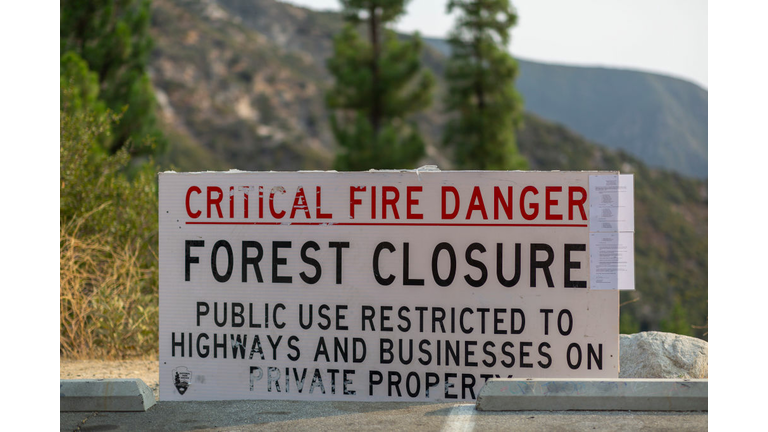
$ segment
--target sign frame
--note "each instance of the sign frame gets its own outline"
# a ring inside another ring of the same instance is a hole
[[[590,177],[617,174],[591,171],[562,172],[443,171],[422,169],[360,172],[333,171],[160,173],[160,400],[273,399],[359,401],[473,401],[487,378],[618,378],[619,290],[593,290],[590,286]]]

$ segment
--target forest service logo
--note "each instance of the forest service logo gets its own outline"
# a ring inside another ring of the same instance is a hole
[[[191,371],[189,371],[187,367],[182,366],[173,370],[173,382],[175,387],[180,395],[184,395],[188,389],[190,385],[191,381]]]

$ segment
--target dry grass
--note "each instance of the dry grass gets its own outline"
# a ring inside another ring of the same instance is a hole
[[[156,355],[158,346],[158,312],[157,291],[153,288],[156,270],[142,265],[140,258],[146,245],[134,244],[115,246],[99,235],[88,236],[78,235],[79,222],[61,225],[60,236],[60,347],[62,359],[118,359],[141,358]]]

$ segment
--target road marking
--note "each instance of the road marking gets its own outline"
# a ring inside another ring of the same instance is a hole
[[[445,432],[468,432],[474,430],[474,420],[473,416],[475,412],[475,403],[470,404],[459,404],[453,407],[446,419],[446,423],[441,430]]]

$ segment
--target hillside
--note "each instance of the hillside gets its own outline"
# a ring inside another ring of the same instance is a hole
[[[230,166],[250,170],[289,169],[316,169],[329,166],[333,156],[331,135],[325,120],[327,116],[322,98],[326,74],[324,68],[304,52],[284,50],[264,36],[241,24],[240,20],[211,1],[185,1],[155,0],[153,4],[152,31],[155,43],[151,68],[152,77],[164,115],[172,133],[183,142],[185,150],[173,149],[175,163],[185,153],[193,152],[202,158],[186,158],[182,169],[208,169],[211,161],[218,167]]]
[[[153,0],[152,32],[155,42],[151,73],[173,148],[163,161],[181,170],[229,169],[267,170],[330,169],[334,147],[324,103],[324,90],[332,83],[324,62],[331,52],[332,35],[342,26],[338,14],[313,11],[270,0]],[[639,296],[640,300],[624,306],[624,327],[657,331],[677,305],[676,313],[692,324],[707,324],[707,183],[647,167],[639,158],[592,143],[567,129],[526,113],[518,145],[534,169],[553,170],[617,169],[635,173],[637,234],[636,238],[637,292],[624,294],[625,300]],[[444,116],[441,107],[443,54],[428,46],[423,53],[424,63],[436,73],[438,87],[432,108],[417,118],[428,145],[428,155],[421,163],[435,163],[443,169],[451,168],[449,155],[439,145]],[[693,330],[689,333],[701,336],[706,330]]]
[[[623,150],[651,166],[664,168],[699,178],[708,178],[708,92],[694,84],[680,79],[649,73],[627,70],[556,65],[518,59],[519,75],[515,85],[524,98],[526,111],[564,125],[591,140],[611,148]],[[450,54],[450,47],[444,39],[426,38],[426,42],[446,56]]]
[[[540,116],[565,125],[589,139],[612,148],[624,150],[651,166],[664,168],[699,178],[708,178],[708,93],[694,84],[678,79],[648,73],[625,70],[550,65],[520,60],[520,75],[516,85],[525,98],[526,110]]]
[[[676,304],[678,316],[693,325],[703,326],[707,324],[708,269],[708,186],[706,181],[688,178],[677,174],[650,168],[638,159],[623,152],[605,148],[588,141],[566,128],[529,114],[525,119],[525,126],[518,134],[519,149],[528,159],[532,169],[549,170],[582,170],[587,169],[616,170],[634,175],[635,193],[635,265],[636,291],[622,293],[622,302],[635,301],[622,307],[622,313],[637,319],[638,330],[657,330],[665,319],[669,322]],[[697,329],[689,334],[703,337],[707,329]]]
[[[263,92],[259,100],[245,101],[242,90],[274,78],[270,70],[255,69],[255,76],[243,76],[244,60],[253,68],[267,56],[292,72],[279,80],[284,86],[306,74],[307,81],[331,83],[324,61],[332,54],[332,38],[342,27],[339,13],[315,11],[271,0],[167,1],[157,1],[154,26],[160,37],[155,40],[173,43],[159,47],[165,58],[179,59],[200,45],[231,47],[223,52],[213,51],[219,57],[209,59],[199,58],[208,49],[197,52],[194,66],[200,67],[205,62],[218,65],[201,78],[219,81],[218,74],[232,66],[231,83],[213,82],[210,86],[233,84],[231,89],[216,102],[230,104],[237,97],[238,131],[236,135],[228,134],[224,139],[230,142],[240,142],[242,149],[231,157],[251,169],[264,166],[257,161],[274,153],[291,165],[301,159],[302,166],[313,167],[315,159],[328,159],[328,144],[332,139],[328,128],[317,124],[317,118],[327,119],[324,107],[303,104],[316,87],[291,93],[305,94],[296,101],[285,101]],[[708,166],[707,92],[692,83],[669,77],[636,71],[555,65],[519,60],[520,73],[516,86],[525,99],[525,111],[568,127],[588,139],[614,149],[621,149],[653,167],[660,167],[698,178],[707,178]],[[261,127],[257,130],[247,117],[253,112],[250,108],[258,104],[263,112],[275,108],[279,112],[290,111],[291,102],[302,108],[293,124],[273,124],[272,118],[260,119]],[[424,64],[440,77],[449,48],[445,40],[425,37]],[[420,119],[430,142],[436,146],[440,139],[442,82],[432,110]],[[185,24],[164,19],[180,13],[198,17],[196,25],[208,29],[202,32],[194,30],[183,38],[177,35]],[[300,156],[287,144],[296,133],[315,144],[315,154]],[[174,86],[184,86],[187,82],[164,72],[167,67],[158,71],[161,79],[172,80]],[[202,131],[203,146],[212,147],[205,140],[218,125],[210,124],[211,131]],[[260,146],[260,153],[246,150],[253,142]],[[170,8],[175,10],[169,14],[161,13]],[[221,108],[211,103],[214,112]],[[243,53],[235,59],[234,51]]]

